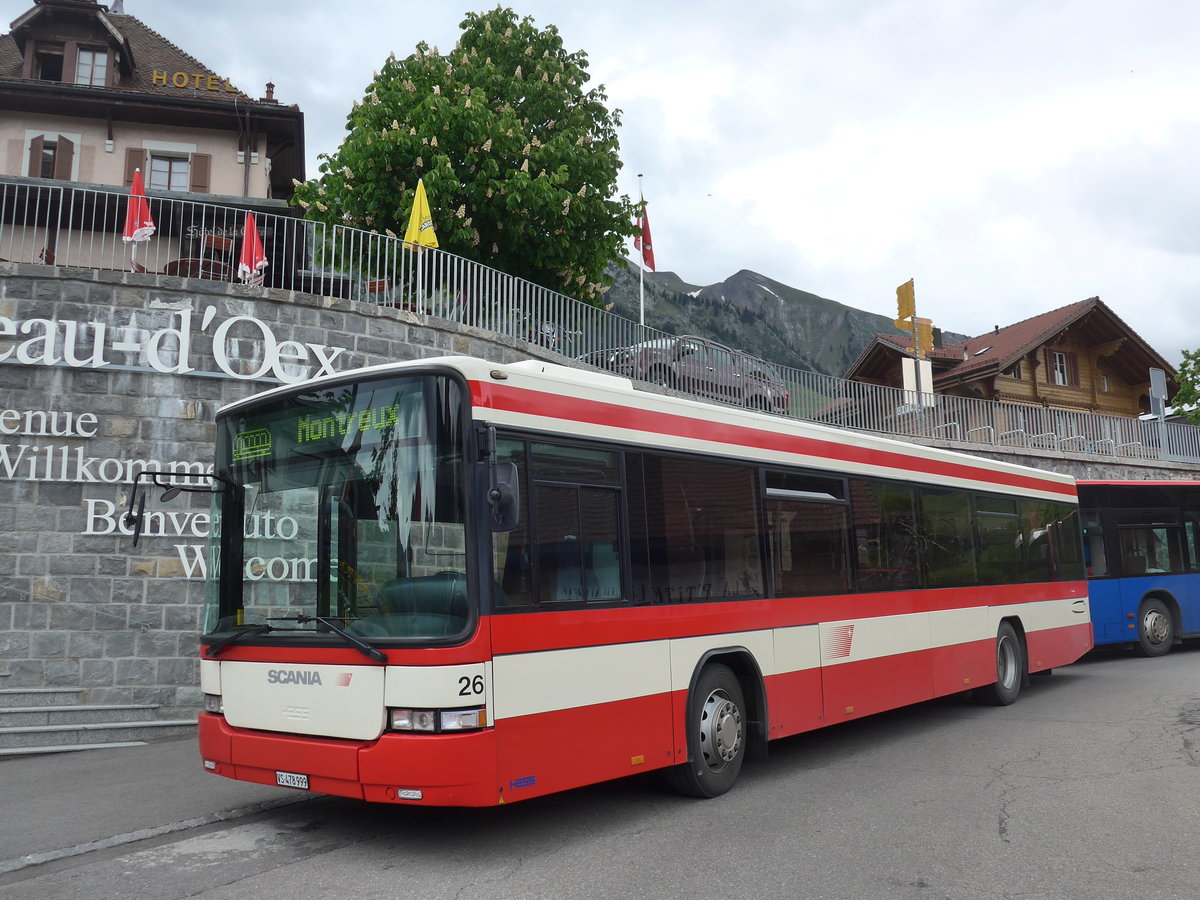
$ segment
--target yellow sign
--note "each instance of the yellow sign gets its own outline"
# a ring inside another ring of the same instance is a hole
[[[916,340],[916,348],[919,358],[924,359],[927,351],[931,350],[933,345],[932,330],[932,322],[929,318],[914,317]]]
[[[164,70],[152,70],[152,85],[169,85],[181,89],[191,88],[195,90],[204,90],[214,92],[223,92],[238,93],[238,89],[233,86],[228,79],[223,79],[218,76],[204,73],[168,72]]]
[[[914,279],[910,280],[897,287],[896,291],[897,295],[898,315],[898,319],[908,319],[915,315],[915,302]]]

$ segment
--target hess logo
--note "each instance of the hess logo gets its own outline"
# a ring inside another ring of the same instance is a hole
[[[270,669],[267,673],[267,682],[271,684],[324,685],[319,671],[307,670]],[[334,677],[333,686],[344,687],[350,686],[353,675],[352,673],[340,673]]]

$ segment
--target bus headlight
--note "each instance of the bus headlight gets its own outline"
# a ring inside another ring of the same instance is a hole
[[[450,710],[439,712],[440,731],[458,731],[480,729],[487,726],[487,720],[486,709],[482,708],[465,710]]]
[[[389,710],[389,722],[392,730],[401,731],[431,732],[457,732],[480,729],[487,727],[487,716],[485,708],[446,710],[426,710],[397,708]]]
[[[205,712],[221,715],[223,715],[223,700],[222,695],[216,694],[209,694],[205,693],[203,707]]]

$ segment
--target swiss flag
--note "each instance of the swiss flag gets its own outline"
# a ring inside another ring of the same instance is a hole
[[[638,223],[640,230],[640,234],[635,236],[634,243],[635,248],[641,251],[643,265],[651,271],[656,271],[651,235],[646,202],[643,197],[641,201],[641,208]]]

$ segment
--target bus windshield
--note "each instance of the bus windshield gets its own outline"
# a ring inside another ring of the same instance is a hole
[[[218,418],[216,481],[206,599],[206,634],[218,634],[253,625],[255,632],[309,632],[327,638],[339,628],[356,637],[443,641],[463,633],[472,619],[467,588],[462,401],[458,383],[444,376],[421,375],[316,387],[238,407]]]

